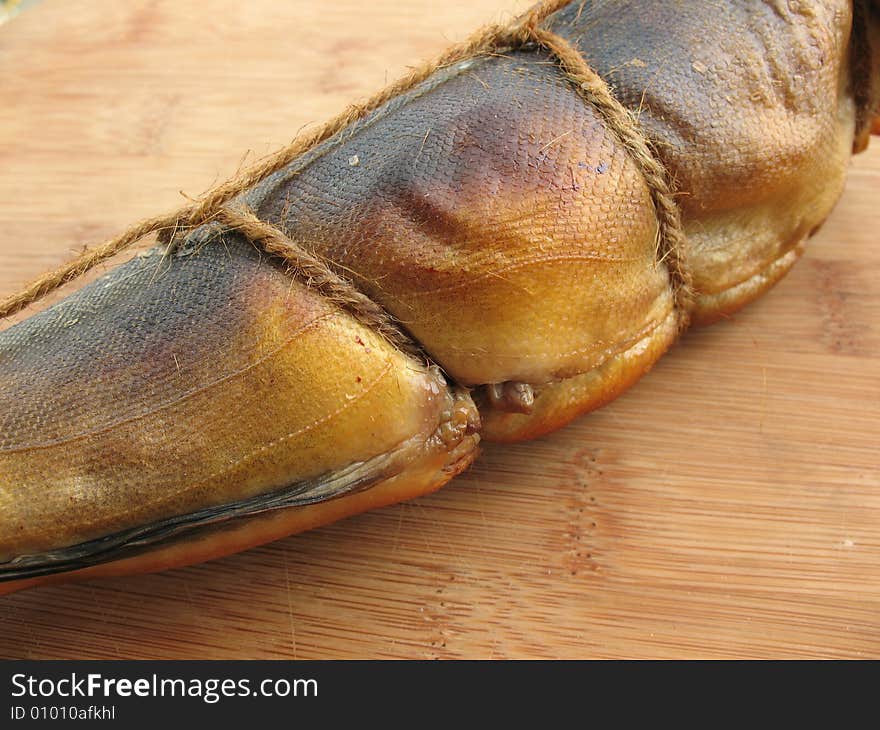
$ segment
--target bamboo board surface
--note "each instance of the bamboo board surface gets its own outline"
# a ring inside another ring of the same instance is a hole
[[[544,439],[514,446],[488,445],[474,467],[439,492],[211,563],[159,574],[39,589],[0,598],[0,656],[5,658],[880,657],[880,244],[880,142],[854,161],[845,196],[800,263],[772,292],[727,322],[688,334],[637,386],[611,405]],[[195,195],[234,172],[248,149],[252,159],[285,145],[304,124],[321,121],[487,21],[504,20],[527,4],[515,0],[327,2],[115,0],[44,0],[0,29],[0,292],[7,293],[86,244],[98,242],[139,219],[180,205],[180,189]]]

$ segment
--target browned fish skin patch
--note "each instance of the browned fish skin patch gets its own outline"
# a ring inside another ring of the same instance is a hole
[[[673,4],[663,0],[599,0],[585,4],[573,3],[551,17],[548,27],[576,44],[598,73],[612,85],[618,98],[638,116],[676,182],[687,242],[686,258],[698,293],[708,295],[698,302],[699,318],[712,322],[717,305],[730,312],[730,298],[715,296],[756,276],[796,247],[828,214],[841,194],[855,131],[856,111],[849,69],[852,3],[848,0],[813,3],[725,2],[721,0],[687,0]],[[762,289],[743,287],[740,306],[759,294]]]
[[[539,383],[588,371],[599,363],[608,347],[667,317],[672,305],[668,272],[656,262],[657,224],[648,189],[635,164],[595,111],[581,99],[549,57],[539,52],[515,52],[501,58],[476,60],[449,71],[450,77],[396,108],[394,114],[377,115],[335,143],[325,143],[311,158],[258,188],[250,200],[260,214],[286,230],[291,237],[352,275],[359,286],[393,313],[439,364],[460,383],[473,384],[513,381]]]
[[[534,44],[441,67],[428,79],[261,181],[231,204],[243,203],[361,290],[340,284],[384,317],[383,306],[419,344],[404,352],[313,287],[219,223],[287,244],[277,230],[246,229],[228,209],[185,220],[200,228],[137,258],[57,305],[0,334],[0,582],[0,593],[44,580],[150,570],[205,560],[435,489],[473,461],[481,437],[505,441],[534,438],[616,397],[652,367],[688,320],[706,323],[740,308],[784,275],[840,195],[858,118],[848,46],[853,15],[849,0],[803,3],[598,0],[568,5],[546,24],[578,47],[640,121],[676,182],[687,242],[682,254],[697,287],[696,305],[675,304],[652,199],[666,212],[656,175],[651,191],[619,124],[583,99],[554,59]],[[877,54],[858,66],[875,74],[868,96],[880,94]],[[874,26],[862,39],[880,46],[880,30]]]
[[[432,435],[417,433],[392,449],[365,462],[355,462],[344,468],[315,479],[305,480],[282,489],[267,492],[208,508],[196,509],[155,522],[142,524],[117,532],[111,532],[93,540],[39,553],[19,555],[0,565],[0,581],[18,580],[85,568],[107,562],[135,558],[157,546],[203,538],[212,531],[229,529],[244,520],[274,511],[315,504],[372,488],[428,464],[434,464],[439,456],[441,465],[427,467],[437,469],[436,482],[442,482],[456,474],[474,458],[479,437],[479,416],[469,395],[461,389],[453,391],[440,390],[443,405],[439,413],[440,422]]]
[[[4,376],[0,384],[0,406],[6,423],[0,457],[0,554],[5,558],[57,549],[204,509],[241,501],[298,482],[313,480],[376,459],[410,439],[425,440],[445,421],[447,387],[440,374],[407,356],[265,260],[248,243],[229,236],[223,244],[178,253],[172,266],[162,270],[160,258],[136,259],[58,306],[7,331],[2,338]],[[387,477],[387,466],[359,478]],[[209,327],[201,329],[200,308]]]

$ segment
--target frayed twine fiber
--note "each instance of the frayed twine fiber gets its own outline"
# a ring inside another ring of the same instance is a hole
[[[475,57],[534,44],[551,53],[581,96],[596,108],[639,167],[650,190],[659,224],[658,260],[666,263],[672,280],[681,328],[685,327],[692,298],[690,279],[683,261],[684,236],[678,207],[674,200],[670,178],[632,114],[614,96],[606,83],[591,69],[578,51],[565,39],[538,26],[553,13],[567,5],[572,0],[544,0],[506,26],[495,24],[486,26],[460,44],[454,45],[434,60],[422,64],[402,78],[390,84],[362,104],[353,104],[322,126],[235,177],[208,191],[193,205],[140,222],[118,236],[92,248],[26,286],[23,290],[0,301],[0,319],[9,317],[118,254],[151,233],[158,233],[160,241],[167,243],[179,232],[191,230],[213,220],[239,231],[270,254],[287,262],[294,273],[351,312],[355,317],[409,352],[419,350],[402,332],[389,313],[332,270],[329,266],[287,237],[283,232],[247,211],[233,210],[225,205],[236,196],[349,125],[361,119],[395,97],[422,83],[440,68]]]
[[[297,245],[278,228],[260,219],[250,209],[224,208],[219,209],[213,219],[239,233],[268,254],[282,259],[288,264],[290,272],[294,277],[353,315],[357,320],[371,328],[401,350],[420,359],[424,356],[419,347],[403,334],[396,322],[385,309],[357,289],[348,281],[334,272],[325,262]]]

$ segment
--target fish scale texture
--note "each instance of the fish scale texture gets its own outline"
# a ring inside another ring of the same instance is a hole
[[[241,200],[388,310],[449,377],[400,351],[242,239],[211,224],[196,229],[175,255],[154,249],[0,335],[0,560],[52,551],[215,507],[232,506],[291,485],[322,479],[321,498],[344,495],[290,529],[304,529],[370,507],[372,497],[344,503],[347,485],[383,483],[379,505],[435,488],[474,458],[478,420],[469,396],[451,387],[520,381],[536,388],[533,413],[504,413],[482,404],[484,434],[512,440],[542,434],[619,394],[652,366],[674,339],[678,326],[669,274],[658,256],[658,223],[645,180],[620,141],[545,51],[531,47],[464,61],[444,69],[262,181],[241,196]],[[695,319],[707,321],[743,305],[780,277],[795,260],[802,241],[825,219],[840,194],[853,141],[856,112],[849,69],[850,4],[841,0],[813,3],[621,0],[572,3],[545,23],[575,45],[636,117],[675,180],[687,241],[682,255],[697,288]]]
[[[539,51],[522,51],[458,64],[436,80],[414,90],[390,113],[378,113],[260,185],[248,200],[258,214],[284,229],[292,239],[352,275],[356,285],[394,314],[437,362],[456,380],[470,385],[515,380],[539,383],[588,371],[662,321],[673,305],[666,267],[657,264],[657,221],[648,189],[636,165],[596,111],[581,98],[550,57]]]
[[[551,17],[548,27],[576,45],[588,62],[610,85],[617,98],[635,113],[676,182],[688,245],[685,258],[699,293],[714,294],[746,281],[791,249],[825,219],[841,193],[852,146],[855,116],[848,47],[852,17],[850,0],[820,2],[745,0],[730,2],[718,0],[599,0],[571,4]]]
[[[0,556],[46,551],[223,504],[229,504],[355,467],[349,481],[362,483],[405,468],[403,456],[376,462],[376,458],[409,449],[408,457],[418,463],[442,420],[446,387],[438,377],[297,281],[238,236],[226,236],[223,242],[163,257],[158,248],[125,264],[60,303],[0,334]]]
[[[198,255],[164,257],[157,248],[131,260],[49,309],[27,319],[0,336],[0,448],[9,449],[48,445],[76,431],[99,429],[141,415],[158,404],[185,397],[201,384],[200,370],[219,380],[241,369],[257,358],[260,341],[248,319],[253,313],[243,302],[248,293],[248,280],[259,275],[260,257],[253,247],[234,246],[235,256],[221,246],[204,250]],[[137,377],[120,377],[130,370],[134,358],[138,359]],[[250,333],[230,347],[233,332]]]

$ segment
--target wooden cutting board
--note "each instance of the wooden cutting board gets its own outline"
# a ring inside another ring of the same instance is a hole
[[[772,293],[726,323],[688,334],[638,386],[614,403],[549,437],[516,446],[489,446],[472,469],[435,495],[371,513],[212,563],[162,574],[40,589],[0,599],[0,656],[40,658],[722,657],[880,657],[880,244],[880,148],[855,159],[846,194],[804,259]],[[306,124],[318,122],[489,20],[503,20],[526,5],[515,0],[323,2],[127,0],[43,0],[0,29],[0,291],[6,293],[82,247],[118,232],[135,220],[180,205],[180,189],[195,195],[235,172],[246,150],[253,159],[285,144]]]

